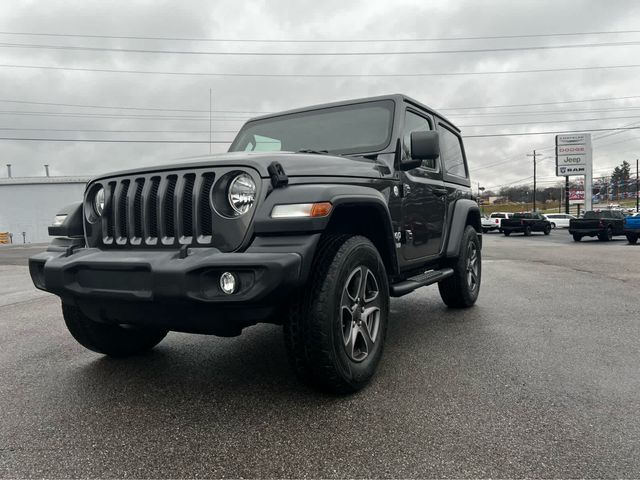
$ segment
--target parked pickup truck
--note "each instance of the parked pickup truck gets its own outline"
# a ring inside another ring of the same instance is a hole
[[[587,211],[582,218],[574,219],[570,221],[569,232],[573,237],[574,241],[579,242],[585,236],[593,237],[597,236],[600,241],[608,241],[612,240],[614,236],[625,234],[624,227],[624,216],[621,211],[611,210],[603,210],[601,211]]]
[[[55,237],[47,251],[30,258],[30,271],[35,287],[61,296],[63,317],[72,336],[89,350],[115,357],[136,355],[155,347],[169,331],[234,336],[256,323],[281,324],[291,365],[301,379],[326,390],[340,393],[357,391],[370,380],[381,358],[388,324],[402,319],[390,319],[390,297],[399,297],[425,286],[437,284],[443,303],[452,308],[468,308],[475,303],[480,291],[482,229],[478,204],[472,199],[468,167],[460,130],[434,110],[401,94],[308,107],[251,119],[240,130],[226,154],[100,175],[88,183],[82,200],[61,210],[48,232]]]
[[[525,236],[529,236],[533,231],[542,232],[546,235],[549,235],[551,228],[551,223],[542,214],[535,212],[528,212],[524,213],[515,213],[509,218],[502,219],[501,228],[505,236],[508,236],[512,233],[524,233]]]
[[[624,227],[624,232],[629,243],[632,244],[636,244],[640,235],[640,213],[636,213],[635,215],[625,217],[623,225]]]

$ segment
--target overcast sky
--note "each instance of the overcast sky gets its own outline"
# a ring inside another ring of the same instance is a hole
[[[96,72],[8,67],[18,65],[139,71],[274,74],[383,74],[503,71],[640,64],[640,45],[496,52],[365,56],[225,56],[46,49],[41,46],[61,45],[126,49],[235,52],[372,52],[458,50],[603,43],[640,42],[640,33],[473,40],[363,43],[248,43],[14,35],[18,32],[178,38],[320,40],[441,38],[640,30],[640,2],[617,0],[393,1],[173,1],[5,1],[0,8],[0,137],[209,140],[209,88],[213,90],[213,109],[238,112],[214,112],[214,141],[231,140],[245,118],[257,112],[269,112],[318,103],[390,93],[404,93],[445,113],[467,135],[615,127],[640,123],[640,97],[626,100],[454,111],[453,107],[475,107],[640,96],[639,68],[461,76],[304,78],[288,77],[234,77]],[[1,164],[12,163],[14,176],[42,175],[47,162],[53,175],[91,175],[115,169],[170,162],[174,158],[209,153],[208,144],[163,144],[0,141]],[[469,138],[465,142],[474,180],[490,188],[532,175],[531,159],[524,155],[535,148],[553,156],[553,135]],[[624,159],[635,159],[640,152],[640,129],[614,134],[594,133],[594,173],[603,173]],[[105,109],[7,102],[17,101],[161,109],[180,109],[185,111]],[[555,181],[552,159],[542,159],[539,169],[542,184]],[[557,121],[590,118],[601,120],[567,123]],[[214,152],[225,152],[227,144],[215,143]],[[520,123],[478,127],[470,125]],[[15,47],[26,43],[37,48]]]

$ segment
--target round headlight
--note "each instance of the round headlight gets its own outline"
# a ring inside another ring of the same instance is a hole
[[[104,211],[105,199],[105,195],[104,188],[100,188],[95,194],[93,202],[93,205],[95,212],[98,216],[102,216]]]
[[[252,178],[247,174],[240,174],[233,179],[229,185],[228,190],[228,197],[229,203],[235,212],[240,215],[244,214],[252,207],[255,202],[256,196],[256,185]]]

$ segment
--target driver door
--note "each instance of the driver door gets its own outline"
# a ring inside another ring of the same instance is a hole
[[[445,217],[446,195],[439,158],[434,160],[424,160],[421,166],[415,169],[402,173],[402,219],[404,240],[402,254],[405,260],[414,260],[438,255],[442,247]],[[402,141],[402,155],[407,157],[411,156],[411,147],[410,136],[412,132],[433,130],[432,122],[427,115],[408,108],[405,113]]]

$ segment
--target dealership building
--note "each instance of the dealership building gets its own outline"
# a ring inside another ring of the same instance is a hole
[[[0,233],[6,232],[10,233],[14,244],[48,242],[49,238],[47,228],[52,222],[58,210],[66,205],[82,200],[85,185],[89,181],[89,177],[51,176],[41,177],[11,177],[0,178]]]

